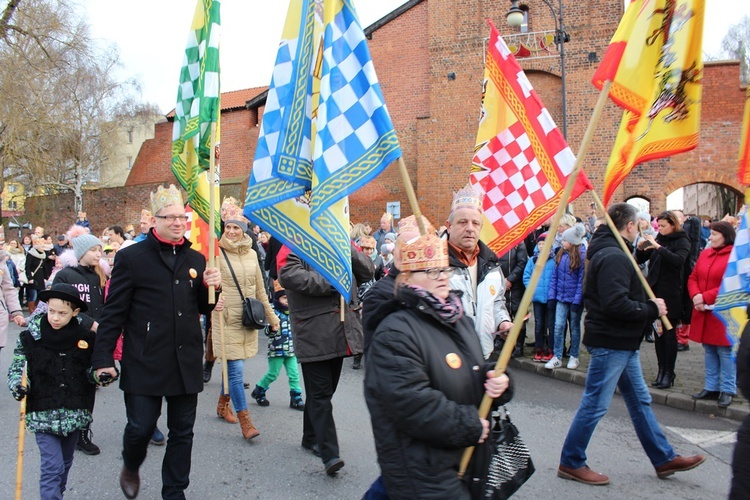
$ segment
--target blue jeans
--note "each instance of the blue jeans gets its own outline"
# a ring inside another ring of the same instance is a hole
[[[193,439],[193,428],[196,416],[197,394],[180,395],[163,397],[167,400],[167,413],[168,439],[162,463],[162,499],[185,499],[184,491],[189,485],[189,480]],[[124,393],[127,422],[123,437],[123,461],[126,469],[137,472],[145,459],[148,445],[161,412],[162,397]]]
[[[606,413],[610,405],[615,389],[618,387],[624,399],[632,422],[641,444],[654,467],[660,466],[675,458],[676,454],[658,424],[651,408],[651,397],[642,374],[638,351],[617,350],[597,347],[588,347],[591,358],[589,363],[584,394],[578,410],[572,422],[563,446],[560,463],[566,467],[579,468],[587,464],[586,449],[597,424]]]
[[[553,350],[554,344],[554,332],[555,318],[554,311],[549,310],[546,302],[533,302],[533,306],[535,325],[535,348],[540,349],[545,348],[544,343],[546,337],[547,339],[547,347]]]
[[[68,474],[73,462],[75,448],[78,436],[77,431],[65,436],[42,433],[35,434],[37,444],[40,451],[41,465],[41,470],[39,486],[40,490],[40,499],[45,500],[53,500],[62,499],[66,486]]]
[[[229,395],[236,412],[247,410],[247,402],[244,387],[244,359],[238,360],[227,360],[227,367],[228,381],[229,391]],[[223,377],[222,375],[221,395],[225,395],[224,390]]]
[[[705,355],[705,377],[704,388],[709,391],[719,391],[730,394],[736,394],[736,365],[732,355],[732,347],[728,346],[718,346],[703,344]]]
[[[564,344],[564,339],[567,321],[569,319],[571,336],[569,356],[578,358],[579,354],[581,335],[581,311],[577,312],[573,310],[573,303],[557,302],[555,310],[554,349],[554,354],[557,358],[562,359]]]

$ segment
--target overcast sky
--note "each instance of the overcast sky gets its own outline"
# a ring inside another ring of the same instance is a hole
[[[131,0],[125,1],[79,0],[82,13],[89,19],[94,37],[116,43],[120,50],[125,76],[137,76],[142,84],[144,101],[156,103],[165,114],[173,108],[177,94],[178,76],[189,29],[196,4],[196,0]],[[287,0],[222,0],[221,91],[228,91],[268,85],[288,5]],[[750,0],[707,0],[704,42],[704,53],[718,54],[720,43],[730,24],[738,21],[744,15],[750,15]],[[405,0],[354,0],[363,28],[405,3]],[[731,3],[731,12],[725,9]]]

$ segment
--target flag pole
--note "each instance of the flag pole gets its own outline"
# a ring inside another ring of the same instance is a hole
[[[17,463],[15,499],[20,500],[22,496],[23,466],[24,451],[25,431],[26,398],[24,397],[20,403],[19,434],[18,440]],[[26,387],[27,383],[27,368],[25,365],[24,367],[21,384],[22,386]]]
[[[608,213],[603,203],[595,191],[591,191],[598,208],[604,213],[605,220],[621,247],[628,256],[630,261],[637,272],[637,275],[648,296],[652,300],[656,298],[655,295],[638,265],[635,259]],[[665,315],[660,318],[664,326],[665,330],[672,330],[672,324]]]
[[[215,173],[215,158],[216,136],[216,121],[211,121],[211,127],[210,146],[209,169],[208,173],[209,179],[209,226],[208,249],[208,267],[213,268],[215,265],[215,241],[216,237],[215,228],[215,212],[216,200],[215,192],[216,188]],[[215,287],[210,285],[208,297],[209,304],[215,304]]]
[[[398,157],[399,168],[406,191],[407,197],[409,201],[413,214],[415,217],[419,229],[420,235],[426,235],[426,228],[422,219],[422,215],[410,177],[402,157]]]
[[[533,296],[552,248],[554,237],[582,168],[582,164],[599,123],[601,115],[608,98],[611,81],[606,81],[603,86],[578,152],[573,169],[569,176],[548,232],[550,236],[546,238],[535,265],[528,285],[522,297],[518,311],[525,311],[529,309]],[[517,314],[494,369],[496,375],[505,373],[519,334],[525,320],[524,314]],[[489,414],[493,400],[485,393],[479,408],[479,417],[485,420]],[[462,478],[468,466],[474,447],[472,446],[465,449],[461,460],[458,476]]]

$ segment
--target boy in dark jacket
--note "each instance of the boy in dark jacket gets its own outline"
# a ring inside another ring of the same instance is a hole
[[[26,397],[26,427],[35,434],[41,457],[40,497],[44,499],[51,498],[62,498],[80,430],[86,428],[91,423],[96,380],[90,367],[95,337],[94,333],[80,324],[78,313],[86,310],[86,305],[80,298],[76,288],[68,284],[56,284],[50,289],[39,292],[39,299],[48,303],[48,314],[33,317],[28,328],[19,335],[8,377],[8,386],[14,398],[19,401]],[[26,364],[26,379],[22,376]]]

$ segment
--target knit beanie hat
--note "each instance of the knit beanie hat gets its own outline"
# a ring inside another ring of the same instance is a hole
[[[393,232],[389,232],[384,235],[384,240],[387,239],[388,239],[392,242],[390,243],[395,243],[396,239],[396,234]]]
[[[568,242],[572,245],[577,246],[581,244],[584,236],[585,236],[585,229],[583,224],[577,223],[574,226],[564,231],[562,235],[562,240]]]
[[[100,240],[94,236],[90,234],[84,234],[74,238],[71,242],[73,247],[74,254],[78,262],[88,251],[96,246],[103,246]]]
[[[651,217],[649,213],[645,211],[641,212],[638,212],[637,217],[639,218],[637,219],[642,219],[647,221],[650,223],[651,221]]]

